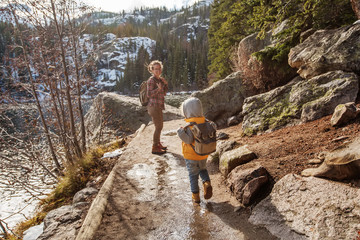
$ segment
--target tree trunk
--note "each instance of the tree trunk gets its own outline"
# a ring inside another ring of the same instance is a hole
[[[30,83],[31,85],[32,93],[35,99],[37,108],[43,125],[46,137],[48,144],[52,157],[57,169],[61,172],[61,167],[57,158],[50,135],[44,116],[40,103],[38,96],[36,91],[35,84],[32,74],[29,61],[28,59],[26,47],[24,43],[23,38],[22,32],[18,29],[19,23],[18,24],[18,19],[13,6],[9,4],[11,7],[12,14],[14,18],[16,25],[16,31],[18,31],[22,48],[23,55],[26,66],[29,76]]]
[[[71,100],[71,96],[70,92],[71,88],[70,83],[68,71],[66,64],[66,60],[65,51],[63,44],[63,36],[60,30],[59,24],[57,20],[57,16],[55,8],[54,2],[55,1],[51,0],[52,13],[54,18],[54,22],[56,27],[57,34],[58,34],[61,51],[61,56],[64,74],[64,75],[66,86],[65,93],[66,91],[66,98],[68,106],[70,120],[71,136],[73,143],[76,155],[80,158],[82,156],[82,152],[81,150],[77,139],[74,116],[73,112],[73,108]]]
[[[360,19],[360,1],[358,0],[350,0],[352,8],[354,12],[358,19]]]
[[[54,107],[55,115],[59,126],[60,134],[60,138],[62,142],[64,148],[66,160],[71,163],[73,163],[73,160],[71,155],[70,152],[69,146],[66,140],[66,132],[64,131],[65,127],[63,121],[62,123],[61,118],[59,110],[57,104],[57,100],[54,92],[54,88],[56,88],[56,84],[55,87],[54,87],[50,79],[49,67],[45,58],[45,54],[42,52],[44,52],[41,45],[41,53],[43,61],[45,68],[44,66],[46,73],[46,80],[50,90],[50,94],[52,103]]]
[[[77,51],[78,47],[77,40],[75,37],[75,34],[74,29],[72,24],[76,24],[71,21],[69,14],[68,10],[67,13],[68,21],[70,25],[70,29],[72,36],[72,40],[74,52],[74,59],[76,75],[77,96],[78,104],[78,109],[80,118],[81,132],[81,144],[82,142],[81,148],[84,153],[86,150],[86,136],[84,118],[82,105],[81,100],[81,92],[80,75],[80,71],[78,61],[78,56]]]

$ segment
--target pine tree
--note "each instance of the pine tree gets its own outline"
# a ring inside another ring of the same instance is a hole
[[[253,54],[261,61],[268,60],[277,62],[280,64],[286,63],[287,58],[290,48],[296,45],[300,40],[300,34],[308,29],[335,28],[355,21],[355,16],[352,11],[350,2],[347,0],[294,0],[290,1],[274,0],[245,0],[241,1],[231,0],[215,0],[212,5],[210,20],[210,27],[208,32],[209,44],[209,75],[215,75],[217,80],[224,77],[231,72],[231,66],[230,57],[237,45],[244,37],[254,32],[259,32],[258,37],[263,38],[266,32],[277,26],[284,20],[288,20],[288,27],[275,37],[279,40],[276,45],[268,48],[264,51]]]

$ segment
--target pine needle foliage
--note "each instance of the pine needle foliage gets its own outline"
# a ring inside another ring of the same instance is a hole
[[[286,20],[287,22],[287,27],[273,37],[278,40],[276,45],[254,54],[261,61],[269,60],[281,63],[286,62],[288,53],[290,49],[300,42],[300,37],[302,33],[310,29],[316,30],[321,29],[332,29],[353,23],[356,19],[354,12],[352,10],[350,1],[346,0],[243,0],[239,1],[233,0],[215,0],[212,6],[210,22],[211,23],[208,34],[209,42],[209,59],[211,63],[209,67],[209,74],[215,74],[218,79],[223,78],[231,72],[230,55],[240,41],[249,34],[254,32],[258,32],[258,38],[264,38],[266,32],[273,29]]]

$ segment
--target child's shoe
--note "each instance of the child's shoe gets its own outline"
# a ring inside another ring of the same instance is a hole
[[[162,149],[159,145],[153,145],[152,148],[152,154],[160,154],[158,155],[166,153],[166,150]]]
[[[198,193],[192,193],[192,200],[196,203],[200,203],[200,194]]]
[[[212,187],[210,181],[207,181],[203,183],[204,195],[204,199],[210,199],[212,196]]]

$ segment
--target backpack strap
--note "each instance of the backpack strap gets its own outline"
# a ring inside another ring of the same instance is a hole
[[[193,126],[198,123],[194,122],[190,122],[183,128],[185,129],[191,127],[189,126]],[[195,152],[195,147],[192,143],[188,144],[191,146],[195,153],[196,151]],[[195,137],[193,133],[194,142],[195,141]]]
[[[187,127],[193,126],[198,123],[194,122],[190,122],[183,128],[189,128]]]

